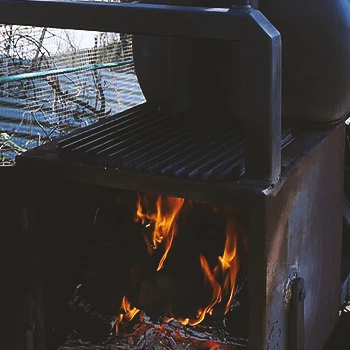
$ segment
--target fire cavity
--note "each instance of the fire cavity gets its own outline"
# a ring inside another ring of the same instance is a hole
[[[223,318],[230,310],[236,290],[236,283],[238,278],[246,275],[247,243],[247,223],[245,211],[241,208],[218,206],[203,202],[199,202],[188,199],[144,193],[135,193],[131,196],[118,195],[116,199],[117,207],[122,214],[119,214],[120,227],[118,231],[124,256],[123,266],[115,266],[116,269],[123,269],[127,276],[122,290],[126,293],[119,298],[120,312],[115,325],[116,334],[120,333],[127,324],[137,315],[142,320],[145,314],[162,318],[163,323],[175,320],[184,325],[194,326],[206,319]],[[94,217],[94,225],[98,227],[101,213],[98,207]]]

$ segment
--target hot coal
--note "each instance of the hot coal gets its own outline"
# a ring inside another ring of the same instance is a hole
[[[161,319],[155,324],[144,314],[143,321],[135,324],[131,331],[122,333],[116,337],[111,339],[111,343],[119,344],[121,340],[128,343],[130,349],[135,349],[139,348],[146,349],[201,349],[206,350],[219,349],[223,350],[228,349],[238,349],[247,347],[247,339],[234,337],[230,335],[222,328],[210,326],[198,326],[190,327],[182,325],[180,322],[174,320],[170,321],[165,321]]]
[[[160,321],[156,323],[152,323],[146,315],[142,315],[142,321],[135,319],[117,336],[110,337],[107,341],[95,343],[87,342],[80,339],[76,334],[72,334],[68,337],[66,342],[57,350],[114,350],[119,349],[138,350],[142,349],[147,350],[236,350],[247,348],[247,339],[243,338],[233,337],[222,328],[216,327],[203,326],[187,327],[176,321]]]
[[[154,314],[147,315],[142,311],[131,321],[124,324],[119,328],[119,334],[115,336],[115,323],[119,314],[105,314],[86,298],[87,287],[78,286],[74,295],[65,307],[66,312],[63,321],[71,334],[64,346],[60,347],[59,350],[68,350],[72,349],[79,350],[136,349],[220,349],[224,350],[223,344],[228,344],[227,349],[238,349],[246,346],[248,335],[248,283],[247,278],[240,278],[236,285],[236,292],[229,312],[223,317],[219,315],[207,316],[203,322],[196,326],[184,326],[180,322]],[[159,278],[161,284],[171,283],[163,278]],[[161,302],[159,310],[164,306]]]
[[[82,297],[84,287],[79,287],[67,306],[70,311],[69,317],[64,320],[70,325],[72,334],[69,338],[64,347],[59,348],[59,350],[73,349],[77,350],[132,349],[208,349],[238,349],[246,346],[248,335],[248,280],[244,278],[237,283],[236,293],[229,311],[224,317],[207,316],[203,322],[196,326],[184,326],[178,321],[154,315],[147,316],[142,310],[133,320],[119,327],[119,334],[115,336],[115,323],[118,315],[103,314],[95,306]],[[92,348],[90,344],[99,344]],[[227,344],[232,347],[223,347]]]

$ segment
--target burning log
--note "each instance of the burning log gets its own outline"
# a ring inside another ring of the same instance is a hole
[[[71,328],[80,338],[94,342],[101,342],[107,340],[108,338],[113,332],[114,325],[118,316],[109,315],[102,313],[79,293],[79,287],[78,287],[74,297],[68,302],[68,306],[70,309],[70,320]]]
[[[105,343],[88,343],[80,339],[75,335],[71,335],[63,346],[57,350],[91,350],[92,347],[95,350],[115,350],[119,349],[132,350],[150,349],[159,350],[237,350],[247,349],[247,339],[243,338],[234,337],[218,325],[214,326],[202,326],[202,325],[191,327],[182,325],[179,321],[162,319],[155,323],[143,313],[141,313],[138,320],[134,320],[117,336],[110,337]]]
[[[229,333],[234,335],[238,335],[242,337],[248,338],[249,324],[248,325],[249,319],[248,317],[249,313],[248,282],[248,278],[242,278],[236,285],[236,293],[234,297],[229,311],[225,316],[223,322],[225,328]]]
[[[147,316],[145,312],[138,312],[137,308],[132,308],[127,299],[123,298],[122,306],[124,310],[125,323],[119,322],[117,333],[113,336],[115,324],[118,324],[118,316],[105,315],[97,310],[95,306],[88,302],[82,295],[83,288],[79,287],[69,304],[71,311],[70,320],[73,332],[65,344],[57,350],[90,350],[93,343],[93,350],[127,349],[131,350],[141,349],[178,350],[185,349],[190,350],[194,349],[211,350],[215,349],[226,350],[244,349],[247,345],[246,337],[248,333],[248,326],[245,322],[248,314],[247,310],[248,286],[247,279],[243,278],[237,284],[236,292],[230,309],[225,318],[217,319],[211,316],[207,317],[204,323],[196,326],[185,325],[175,319],[160,317],[156,318]]]

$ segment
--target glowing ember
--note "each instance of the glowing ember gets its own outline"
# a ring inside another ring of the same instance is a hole
[[[141,322],[134,325],[130,333],[126,332],[120,335],[120,339],[124,339],[124,342],[118,343],[125,346],[119,348],[127,348],[124,344],[131,345],[136,345],[133,349],[147,348],[147,343],[152,349],[160,346],[164,349],[175,349],[228,350],[247,348],[247,339],[234,337],[229,334],[223,329],[216,331],[210,328],[198,326],[190,328],[183,326],[176,321],[171,321],[165,322],[164,321],[160,323]]]
[[[182,198],[168,197],[158,196],[156,200],[155,210],[152,210],[150,204],[151,196],[144,195],[141,199],[140,195],[137,205],[137,218],[147,227],[154,226],[151,240],[151,244],[147,241],[150,253],[153,249],[157,249],[160,243],[164,243],[164,253],[158,265],[157,270],[160,270],[163,266],[165,260],[171,247],[174,237],[177,231],[176,219],[184,203],[184,199]]]

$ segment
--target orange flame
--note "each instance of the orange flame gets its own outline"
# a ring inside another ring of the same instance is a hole
[[[131,305],[128,299],[127,299],[125,295],[122,299],[121,306],[120,308],[126,313],[124,314],[122,313],[118,316],[115,327],[116,331],[116,333],[117,335],[119,331],[119,327],[122,323],[131,321],[134,317],[140,310],[135,307],[131,308]]]
[[[154,227],[151,240],[152,241],[149,245],[149,252],[157,248],[159,244],[164,243],[164,253],[158,265],[157,271],[161,269],[170,249],[175,235],[177,231],[176,219],[184,203],[184,198],[166,197],[158,196],[156,200],[155,210],[153,213],[149,204],[150,199],[146,194],[142,199],[139,195],[137,206],[137,213],[136,211],[137,218],[141,220],[142,224],[147,224],[146,227],[153,225]],[[142,207],[142,202],[146,203],[146,208]]]
[[[225,303],[225,314],[229,311],[235,291],[235,285],[238,272],[240,265],[240,261],[237,252],[237,237],[242,228],[236,218],[238,213],[237,208],[226,208],[225,211],[227,216],[226,229],[226,237],[224,250],[222,255],[218,257],[218,262],[214,269],[211,269],[205,257],[200,254],[200,262],[202,270],[204,274],[204,285],[211,290],[211,297],[208,305],[199,309],[195,318],[184,318],[178,319],[182,324],[194,326],[202,322],[207,314],[212,314],[215,306],[223,300]],[[180,212],[185,202],[185,198],[168,197],[157,195],[143,194],[138,196],[135,221],[140,221],[146,227],[150,229],[151,233],[145,233],[144,237],[150,254],[162,244],[164,252],[158,264],[157,271],[161,269],[167,257],[178,229],[177,220]],[[139,310],[135,308],[131,309],[130,304],[124,296],[121,307],[125,313],[120,315],[120,322],[118,318],[117,327],[122,322],[131,320]],[[214,212],[222,213],[224,209],[213,207]],[[247,243],[245,240],[243,244],[246,250]]]
[[[227,220],[226,231],[226,239],[224,251],[223,255],[218,258],[219,260],[217,265],[214,270],[214,274],[217,279],[221,273],[223,280],[223,291],[225,295],[229,294],[229,298],[226,306],[225,315],[229,310],[234,295],[235,289],[235,284],[239,267],[239,261],[237,253],[237,236],[238,224],[235,218],[230,215]]]
[[[200,255],[200,261],[202,269],[204,273],[204,283],[211,286],[212,290],[212,296],[208,306],[203,309],[198,310],[198,315],[196,319],[188,322],[191,325],[195,325],[199,323],[204,319],[206,314],[212,314],[215,305],[221,302],[222,298],[228,296],[228,299],[225,310],[225,314],[228,312],[235,292],[235,284],[239,267],[239,262],[237,252],[237,236],[238,224],[236,220],[233,216],[229,216],[227,220],[226,231],[226,238],[224,251],[223,255],[218,257],[218,263],[212,272],[208,263],[204,256]],[[217,281],[222,281],[221,286]]]
[[[193,320],[189,320],[188,324],[192,326],[196,325],[203,321],[207,313],[211,314],[215,305],[221,301],[222,292],[222,288],[216,280],[205,257],[200,254],[200,261],[202,269],[204,273],[204,283],[212,288],[212,296],[210,301],[208,305],[203,309],[198,310],[197,318]]]

